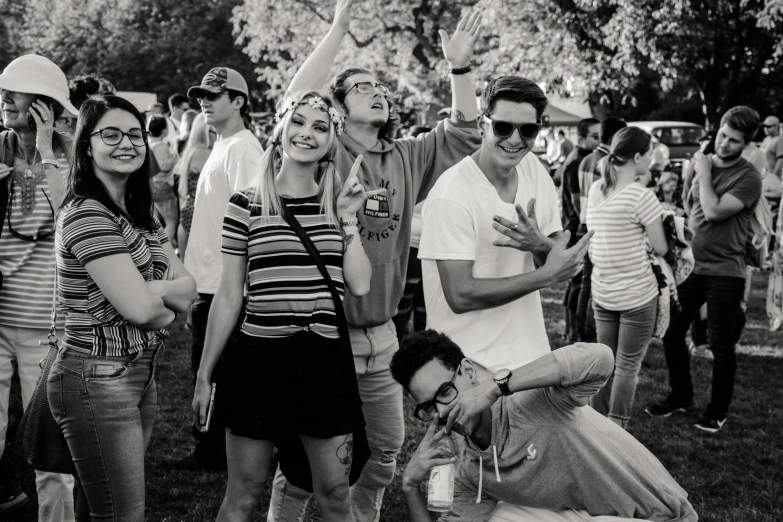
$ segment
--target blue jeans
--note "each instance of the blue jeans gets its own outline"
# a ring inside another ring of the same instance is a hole
[[[615,369],[613,374],[604,386],[590,401],[590,405],[596,410],[624,428],[628,426],[640,371],[655,324],[657,316],[658,295],[649,302],[632,310],[622,311],[613,311],[607,310],[593,302],[597,334],[597,341],[610,347],[615,354]]]
[[[100,357],[68,350],[59,354],[50,372],[48,382],[48,398],[53,415],[63,432],[76,467],[79,485],[76,504],[76,521],[140,522],[144,520],[145,498],[144,455],[149,442],[157,409],[157,392],[154,374],[156,363],[163,350],[163,344],[156,344],[134,355],[118,357]]]
[[[380,518],[380,511],[385,489],[393,480],[396,468],[396,458],[404,441],[404,419],[402,403],[402,388],[391,376],[389,365],[392,357],[399,347],[394,323],[390,320],[385,325],[369,328],[349,328],[354,357],[354,361],[371,455],[359,479],[350,490],[354,516],[357,522],[377,522]],[[312,494],[290,485],[278,468],[274,481],[267,522],[302,522]]]

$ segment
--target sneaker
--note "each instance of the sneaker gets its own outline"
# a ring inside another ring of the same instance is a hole
[[[694,424],[694,427],[698,429],[712,434],[716,433],[722,429],[726,422],[727,418],[717,419],[709,417],[705,414],[701,419]]]
[[[30,501],[29,497],[23,492],[14,486],[6,485],[0,487],[0,514],[5,514],[22,507]]]
[[[676,403],[667,398],[664,402],[650,405],[644,410],[647,414],[653,417],[668,417],[675,413],[685,413],[694,409],[695,403],[693,399],[686,403]]]

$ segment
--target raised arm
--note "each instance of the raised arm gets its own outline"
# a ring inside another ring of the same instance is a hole
[[[349,32],[351,19],[350,12],[353,0],[337,0],[334,20],[328,33],[308,57],[296,73],[287,90],[292,93],[298,91],[321,88],[325,82],[339,50],[343,37]]]
[[[474,47],[482,29],[481,20],[482,16],[479,10],[471,10],[461,19],[453,36],[449,38],[448,33],[442,29],[439,32],[444,57],[448,63],[450,70],[462,69],[470,66]],[[451,120],[456,123],[463,121],[474,121],[477,117],[478,111],[473,74],[469,71],[463,74],[450,74],[452,91],[452,103]]]
[[[702,155],[697,156],[695,169],[696,173],[699,177],[699,196],[705,219],[710,222],[721,222],[733,216],[738,213],[745,207],[745,203],[730,192],[725,193],[719,197],[716,193],[713,186],[712,165],[712,161],[708,156]],[[760,181],[759,183],[759,195],[761,191]]]

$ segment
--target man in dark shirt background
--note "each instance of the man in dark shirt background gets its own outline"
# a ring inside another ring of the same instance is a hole
[[[563,229],[571,232],[569,247],[576,243],[580,220],[581,204],[580,199],[579,168],[582,160],[600,144],[600,122],[592,117],[580,121],[577,125],[577,132],[578,140],[577,147],[571,152],[566,160],[562,180],[562,219]],[[577,338],[577,328],[576,313],[582,277],[581,272],[569,282],[564,298],[564,304],[566,312],[566,327],[565,334],[568,342],[575,342]]]

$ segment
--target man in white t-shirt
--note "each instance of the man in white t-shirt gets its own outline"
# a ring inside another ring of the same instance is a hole
[[[217,289],[222,269],[221,242],[222,224],[228,202],[231,196],[248,185],[260,164],[264,150],[251,131],[245,128],[243,117],[248,111],[249,94],[246,81],[237,71],[224,67],[214,67],[205,75],[200,85],[188,89],[188,97],[197,99],[207,124],[214,127],[218,137],[210,155],[200,174],[196,191],[192,224],[185,259],[185,267],[196,280],[199,299],[191,306],[192,362],[193,376],[197,373],[203,349],[210,306]],[[181,469],[226,469],[225,433],[218,407],[215,407],[209,431],[204,434],[194,429],[194,435],[198,441],[193,453],[182,459],[166,461],[169,467]]]
[[[571,249],[565,249],[569,234],[562,232],[555,187],[549,175],[535,156],[528,154],[536,139],[547,100],[542,90],[532,81],[518,77],[501,77],[490,82],[484,91],[478,123],[482,141],[480,149],[444,173],[431,190],[423,209],[423,230],[419,248],[427,313],[428,327],[446,334],[466,350],[466,356],[493,372],[526,364],[550,351],[538,290],[574,276],[579,271],[590,237],[589,233]]]

